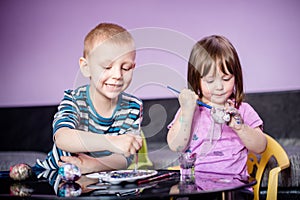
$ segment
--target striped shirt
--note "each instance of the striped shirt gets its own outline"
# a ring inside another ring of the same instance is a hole
[[[137,129],[142,118],[142,112],[140,115],[140,111],[142,106],[142,101],[136,97],[123,92],[119,96],[116,108],[110,118],[104,118],[97,113],[92,103],[89,92],[89,85],[79,87],[75,90],[65,90],[63,99],[58,107],[58,112],[55,114],[53,124],[53,136],[58,129],[64,127],[91,132],[99,134],[104,134],[117,135],[124,134],[128,131],[135,129]],[[70,156],[72,153],[61,150],[54,144],[52,149],[48,154],[47,158],[43,161],[37,160],[36,166],[37,168],[52,169],[57,169],[60,156]],[[86,153],[91,156],[96,157],[100,157],[109,155],[113,152],[107,151],[101,151],[99,152],[92,152]],[[131,156],[127,158],[126,157],[128,165],[132,162],[132,156]]]

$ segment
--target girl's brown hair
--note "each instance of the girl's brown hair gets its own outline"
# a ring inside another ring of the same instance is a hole
[[[214,67],[214,70],[218,66],[224,74],[228,74],[228,72],[235,77],[234,91],[230,98],[235,100],[235,107],[239,107],[244,98],[243,85],[243,78],[241,66],[237,52],[234,47],[228,39],[223,36],[216,35],[212,35],[204,38],[196,43],[193,47],[190,56],[188,66],[188,76],[187,74],[188,82],[188,88],[194,90],[198,95],[201,100],[203,95],[201,89],[201,78],[207,75],[211,68]]]

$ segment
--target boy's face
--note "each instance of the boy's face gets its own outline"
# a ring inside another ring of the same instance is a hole
[[[95,89],[94,94],[99,92],[101,96],[109,99],[113,99],[117,98],[119,94],[127,88],[131,82],[132,78],[133,70],[135,66],[135,53],[131,44],[115,44],[108,42],[104,44],[98,45],[89,55],[87,59],[86,59],[89,71],[89,75],[91,82],[91,90]]]

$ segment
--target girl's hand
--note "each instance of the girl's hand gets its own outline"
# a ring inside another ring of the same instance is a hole
[[[184,89],[180,92],[179,96],[179,100],[180,106],[182,110],[187,110],[192,112],[194,111],[196,106],[197,106],[198,95],[196,95],[196,93],[189,89]]]
[[[109,136],[108,139],[111,143],[111,151],[116,153],[123,154],[127,157],[131,155],[131,154],[135,154],[142,146],[142,139],[140,135],[136,135],[131,133],[127,133],[129,134],[125,134],[116,136]]]
[[[227,104],[225,106],[225,113],[228,113],[230,115],[230,119],[227,125],[235,130],[240,130],[242,127],[244,123],[243,119],[240,114],[238,110],[234,107],[234,102],[231,100],[227,100]]]

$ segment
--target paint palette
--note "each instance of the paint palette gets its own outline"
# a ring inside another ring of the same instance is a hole
[[[136,180],[143,179],[156,175],[158,172],[155,170],[135,170],[137,171],[129,170],[116,170],[118,171],[102,172],[85,175],[89,178],[96,178],[100,180],[101,181],[109,182],[112,184],[119,184],[122,182],[135,182]]]

